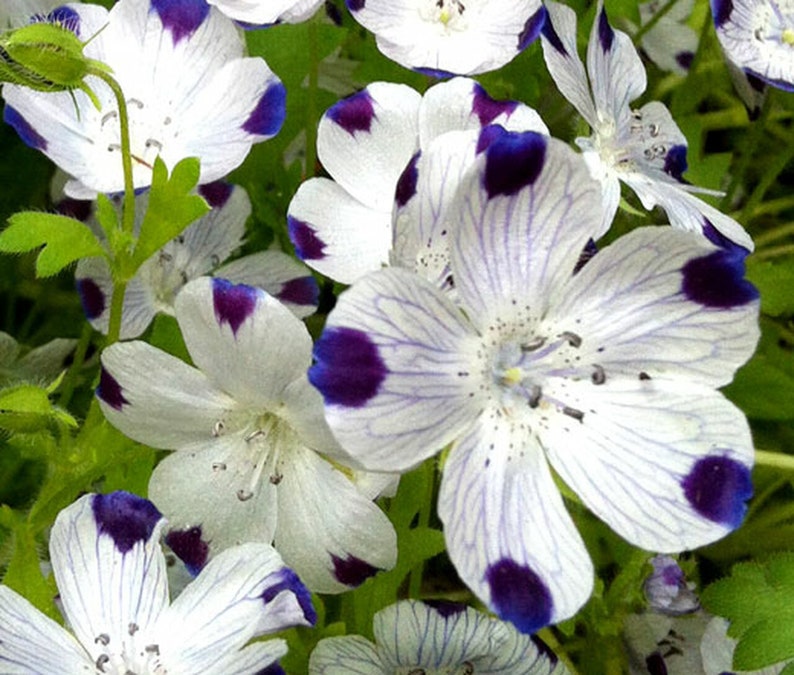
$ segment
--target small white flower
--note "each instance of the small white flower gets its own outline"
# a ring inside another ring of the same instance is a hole
[[[686,22],[692,13],[694,6],[694,0],[677,0],[669,10],[663,0],[651,0],[639,4],[640,24],[644,26],[653,20],[660,10],[665,9],[665,14],[656,20],[656,24],[644,34],[641,40],[641,48],[659,68],[682,75],[687,73],[698,46],[699,36]]]

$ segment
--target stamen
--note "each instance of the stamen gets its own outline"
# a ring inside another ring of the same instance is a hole
[[[108,645],[110,641],[110,637],[107,633],[103,633],[98,635],[95,639],[95,644],[100,644],[104,646]]]
[[[237,498],[242,502],[250,500],[254,495],[253,491],[243,489],[239,489],[236,494]]]
[[[132,622],[128,624],[128,632],[130,636],[134,636],[135,633],[139,631],[139,627],[136,623]]]
[[[532,385],[530,389],[528,400],[529,407],[534,409],[538,407],[540,403],[542,396],[542,388],[538,385]]]
[[[95,663],[96,668],[100,671],[104,673],[105,672],[104,666],[110,661],[110,657],[106,654],[101,654],[97,659]]]
[[[221,420],[215,421],[212,431],[212,437],[219,437],[223,433],[225,429],[225,423]]]
[[[582,343],[582,338],[578,335],[569,331],[565,331],[558,336],[559,337],[567,341],[569,344],[575,348],[579,348]]]
[[[144,647],[145,651],[150,654],[155,654],[153,655],[159,656],[160,654],[159,644],[151,644]]]
[[[644,381],[646,381],[651,380],[651,376],[646,373],[646,372],[643,371],[639,373],[639,380]]]
[[[580,422],[582,422],[584,417],[584,412],[577,409],[571,407],[565,406],[562,410],[563,414],[567,415]]]
[[[593,364],[594,370],[591,376],[592,384],[599,385],[604,384],[606,380],[606,374],[604,368],[597,364]]]
[[[131,98],[127,99],[127,105],[133,105],[139,109],[143,109],[144,106],[143,102],[136,98]]]
[[[215,462],[211,465],[213,471],[225,471],[227,467],[226,463],[222,462]]]
[[[541,348],[546,342],[547,338],[541,336],[537,336],[527,343],[521,345],[520,348],[523,353],[531,352]]]

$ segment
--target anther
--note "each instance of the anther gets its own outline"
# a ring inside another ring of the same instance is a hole
[[[146,652],[158,656],[160,655],[160,651],[159,646],[158,644],[152,644],[145,646],[145,648],[144,648]]]
[[[139,109],[142,109],[144,106],[143,102],[136,98],[130,98],[126,101],[128,105],[133,105]]]
[[[101,127],[103,127],[104,126],[106,122],[110,121],[110,120],[118,117],[118,112],[114,110],[107,113],[101,118]]]
[[[606,374],[604,368],[597,364],[593,364],[594,370],[591,376],[592,384],[599,385],[604,384],[606,380]]]
[[[139,631],[139,627],[136,623],[132,622],[128,624],[128,632],[130,636],[134,636],[135,633]]]
[[[97,659],[95,663],[97,669],[104,673],[105,671],[104,666],[110,661],[110,657],[106,654],[101,654]]]
[[[579,348],[582,343],[582,338],[578,335],[569,331],[565,331],[558,336],[559,337],[567,341],[569,344],[575,348]]]
[[[214,471],[225,471],[227,467],[226,463],[222,462],[215,462],[211,464],[213,472]]]
[[[225,428],[225,425],[222,420],[215,421],[212,431],[212,435],[215,437],[221,436]]]
[[[253,491],[243,489],[239,489],[236,494],[237,498],[242,502],[250,500],[254,495]]]
[[[274,485],[278,485],[282,480],[283,478],[283,474],[277,472],[277,473],[272,474],[269,479],[269,482]]]
[[[100,644],[104,646],[108,645],[110,641],[110,637],[107,633],[102,633],[97,636],[94,640],[95,644]]]
[[[639,380],[644,381],[646,381],[651,380],[651,376],[646,373],[646,372],[643,371],[639,373]]]
[[[584,412],[577,409],[571,407],[565,406],[562,410],[563,414],[567,415],[580,422],[582,422],[584,417]]]
[[[546,338],[541,336],[537,336],[531,341],[521,345],[520,348],[523,353],[535,351],[543,346],[546,342]]]
[[[540,385],[532,385],[530,389],[528,401],[529,407],[534,409],[538,407],[540,403],[542,396],[542,391]]]

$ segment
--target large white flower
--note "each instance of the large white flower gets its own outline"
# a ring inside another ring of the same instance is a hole
[[[579,155],[559,141],[531,132],[494,134],[484,129],[481,154],[451,203],[449,218],[459,224],[450,235],[451,271],[457,294],[457,305],[434,284],[407,270],[391,268],[368,274],[341,295],[315,348],[316,363],[308,374],[325,398],[327,420],[342,446],[371,470],[408,470],[451,443],[437,504],[450,556],[463,581],[499,616],[527,633],[570,616],[588,599],[592,584],[592,564],[555,485],[549,464],[594,513],[634,545],[663,553],[695,548],[723,536],[741,523],[751,488],[752,444],[746,417],[715,389],[729,382],[735,369],[750,357],[758,338],[758,293],[743,277],[744,250],[718,248],[699,235],[670,228],[642,227],[600,251],[581,267],[581,252],[600,227],[600,190]]]
[[[726,239],[749,250],[753,249],[752,240],[738,222],[691,194],[702,190],[685,183],[687,142],[667,108],[660,102],[652,101],[635,110],[629,106],[646,89],[646,74],[638,53],[627,35],[610,27],[602,0],[600,0],[588,45],[586,71],[577,51],[577,28],[575,11],[555,2],[547,2],[548,19],[544,27],[542,38],[544,56],[552,77],[560,90],[592,128],[593,134],[588,138],[577,139],[592,173],[603,185],[603,220],[598,236],[610,227],[620,201],[620,182],[624,182],[635,192],[646,209],[663,207],[673,227],[704,233],[712,242],[720,244]]]
[[[165,557],[158,540],[165,521],[151,502],[124,492],[85,495],[58,515],[50,535],[51,562],[63,610],[73,636],[6,586],[0,586],[0,672],[33,675],[136,673],[140,675],[215,675],[248,674],[278,667],[276,660],[288,652],[285,640],[277,639],[247,644],[252,638],[298,625],[313,625],[315,617],[307,589],[268,544],[248,544],[227,551],[215,558],[172,603],[169,599]]]
[[[207,0],[207,3],[216,7],[222,12],[234,20],[255,25],[261,25],[279,23],[297,23],[309,19],[323,4],[324,0]]]
[[[103,372],[97,394],[106,417],[129,437],[154,447],[177,450],[155,467],[148,493],[170,521],[169,545],[198,569],[209,554],[244,541],[275,541],[276,548],[313,591],[340,592],[358,584],[378,570],[392,567],[396,559],[396,536],[388,519],[337,464],[351,461],[338,446],[324,420],[321,396],[309,385],[305,373],[311,362],[311,338],[303,323],[273,297],[260,290],[219,279],[200,278],[186,285],[176,298],[175,313],[195,368],[143,342],[117,343],[102,353]]]
[[[244,43],[234,23],[202,0],[120,0],[109,12],[100,6],[88,4],[69,5],[57,11],[57,20],[88,42],[84,54],[109,65],[125,96],[129,115],[135,188],[150,185],[154,159],[158,156],[171,168],[184,157],[198,157],[201,162],[201,184],[222,178],[243,161],[253,144],[271,137],[279,131],[285,115],[285,88],[261,58],[244,58]],[[83,91],[48,93],[7,85],[2,89],[6,104],[4,117],[27,143],[41,151],[74,178],[65,187],[68,196],[91,198],[97,192],[113,193],[123,191],[118,112],[115,99],[106,85],[91,76],[86,81],[99,98],[102,110],[97,110]]]

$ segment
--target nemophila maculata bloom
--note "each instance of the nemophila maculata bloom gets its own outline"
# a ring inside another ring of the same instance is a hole
[[[752,444],[746,417],[717,391],[752,354],[758,339],[758,291],[743,278],[744,251],[716,247],[700,235],[671,228],[642,227],[599,251],[581,267],[581,254],[600,229],[600,189],[580,156],[562,143],[532,132],[511,133],[489,127],[482,132],[478,159],[449,206],[449,219],[458,223],[450,235],[451,270],[458,302],[415,273],[392,267],[366,276],[341,295],[317,344],[309,379],[324,395],[327,419],[340,444],[369,470],[407,471],[451,443],[437,502],[449,554],[462,580],[498,615],[528,633],[573,615],[591,594],[593,567],[552,478],[549,464],[592,511],[632,544],[649,550],[671,552],[698,547],[722,537],[741,523],[751,491]]]
[[[165,556],[158,541],[165,521],[152,503],[124,491],[103,495],[87,494],[59,514],[52,529],[49,544],[53,572],[70,633],[35,609],[29,602],[5,586],[0,586],[0,672],[44,675],[88,673],[93,674],[135,673],[145,675],[204,673],[218,675],[282,672],[276,661],[287,652],[287,643],[279,638],[247,644],[253,638],[297,626],[312,626],[316,618],[308,592],[293,571],[286,567],[274,549],[266,544],[249,544],[229,550],[215,558],[175,600],[169,601]]]
[[[29,23],[31,19],[37,16],[45,16],[56,8],[64,4],[63,0],[4,0],[0,5],[0,30],[11,28],[19,27]]]
[[[686,22],[692,13],[694,6],[694,0],[677,0],[669,10],[663,0],[652,0],[638,5],[641,26],[648,24],[664,8],[666,13],[656,20],[656,24],[641,38],[641,48],[650,59],[660,68],[682,75],[687,73],[697,48],[699,40],[698,35]]]
[[[788,0],[710,0],[711,9],[718,38],[728,59],[750,76],[772,86],[788,91],[794,91],[794,5]]]
[[[354,587],[379,570],[393,567],[396,557],[396,535],[387,517],[339,466],[353,461],[341,450],[324,421],[322,399],[305,377],[311,361],[312,340],[303,323],[278,301],[261,290],[220,279],[201,278],[187,284],[175,300],[175,313],[194,367],[143,342],[116,343],[102,353],[102,373],[97,395],[107,419],[129,437],[153,447],[177,450],[156,465],[149,486],[149,495],[169,519],[168,545],[196,570],[210,555],[244,541],[274,541],[278,551],[312,591],[334,593]]]
[[[418,247],[428,244],[433,217],[422,209],[437,213],[444,198],[454,191],[454,182],[471,159],[456,140],[440,140],[452,132],[476,131],[493,122],[511,129],[548,131],[535,111],[516,101],[494,101],[475,80],[456,78],[432,87],[422,96],[406,85],[377,82],[332,106],[319,121],[317,155],[331,178],[310,178],[299,187],[288,208],[289,233],[299,258],[326,276],[347,284],[392,262],[413,265]],[[441,175],[430,169],[423,171],[430,149],[437,140],[445,151],[430,166],[442,166]],[[399,237],[398,252],[392,248]]]
[[[323,0],[207,0],[208,4],[215,6],[222,12],[236,21],[243,22],[253,27],[278,23],[297,23],[309,19],[323,4]]]
[[[135,338],[144,332],[158,312],[172,315],[175,296],[188,281],[210,273],[232,281],[260,287],[279,299],[299,317],[308,316],[316,310],[319,293],[317,284],[307,267],[281,251],[263,251],[243,257],[224,265],[220,265],[243,244],[246,222],[251,212],[250,201],[244,189],[221,181],[198,187],[199,192],[213,209],[161,249],[143,264],[126,288],[121,327],[121,339]],[[93,326],[102,332],[107,332],[113,286],[111,274],[106,261],[100,257],[79,260],[76,271],[76,284],[85,314]],[[136,197],[137,227],[143,219],[149,196],[145,193]]]
[[[458,0],[346,0],[346,4],[354,18],[375,35],[378,48],[384,55],[405,67],[441,77],[452,75],[473,75],[497,69],[509,62],[538,37],[545,18],[545,12],[540,0],[469,0],[465,2]]]
[[[424,675],[561,675],[569,671],[540,639],[518,633],[511,625],[488,616],[471,608],[451,602],[404,600],[375,613],[373,624],[375,644],[357,635],[329,638],[320,641],[310,657],[309,675],[348,675],[355,673],[370,675],[392,675],[396,673]]]
[[[109,66],[125,95],[129,116],[134,187],[149,186],[155,157],[160,156],[169,168],[185,157],[200,158],[202,184],[222,178],[243,161],[253,144],[277,134],[285,117],[285,88],[261,58],[244,57],[244,43],[234,22],[201,0],[120,0],[109,12],[96,4],[71,5],[57,11],[60,22],[67,11],[71,17],[65,24],[87,43],[84,54]],[[98,192],[115,193],[123,189],[118,109],[108,86],[90,77],[86,81],[101,102],[99,111],[83,92],[43,93],[17,86],[4,86],[5,119],[28,145],[40,150],[74,179],[65,185],[68,196],[91,198]]]
[[[710,192],[689,184],[682,178],[687,168],[687,141],[665,106],[656,100],[636,109],[629,107],[646,89],[646,72],[632,41],[625,33],[613,29],[609,23],[603,3],[599,1],[588,45],[586,71],[577,51],[576,13],[571,9],[556,2],[547,2],[548,17],[542,35],[543,53],[550,72],[559,89],[592,128],[591,137],[576,139],[593,174],[601,183],[603,195],[603,216],[599,236],[610,227],[620,201],[620,182],[626,183],[636,194],[646,210],[659,206],[665,210],[672,226],[702,233],[714,243],[721,243],[725,238],[751,252],[754,243],[739,223],[695,196],[693,192]]]

